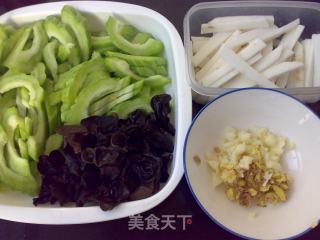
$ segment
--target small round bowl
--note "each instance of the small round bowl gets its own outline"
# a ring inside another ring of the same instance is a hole
[[[194,197],[201,208],[214,222],[226,230],[238,236],[250,239],[284,239],[297,237],[305,233],[317,224],[320,217],[320,193],[319,189],[320,179],[320,122],[318,116],[298,100],[281,92],[269,89],[252,89],[241,89],[226,93],[208,103],[198,114],[191,125],[187,134],[184,147],[184,159],[185,175],[190,189]],[[221,141],[224,132],[227,127],[234,127],[242,129],[246,129],[255,126],[265,127],[276,134],[287,137],[296,144],[296,148],[285,155],[283,160],[285,169],[293,178],[287,202],[263,208],[259,207],[246,208],[228,200],[224,193],[223,187],[213,188],[211,171],[203,159],[203,154]],[[200,165],[192,158],[198,154],[201,159]]]

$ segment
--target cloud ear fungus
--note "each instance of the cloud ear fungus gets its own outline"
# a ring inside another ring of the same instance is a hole
[[[73,201],[78,207],[87,204],[98,204],[102,210],[109,210],[123,202],[147,198],[158,191],[161,183],[166,182],[169,176],[168,169],[173,157],[172,154],[174,149],[173,138],[175,130],[169,119],[171,97],[165,93],[152,98],[151,105],[154,112],[150,113],[140,109],[130,113],[126,119],[119,119],[116,114],[105,116],[93,116],[83,119],[80,125],[63,126],[56,131],[64,137],[64,148],[52,151],[49,155],[42,155],[39,161],[38,168],[43,180],[39,196],[33,200],[35,205],[47,203],[63,205]]]

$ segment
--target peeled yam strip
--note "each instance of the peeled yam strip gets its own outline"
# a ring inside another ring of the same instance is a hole
[[[314,71],[313,73],[314,63],[314,55],[313,50],[314,52],[313,41],[310,39],[306,39],[302,41],[302,44],[304,48],[305,59],[304,63],[305,69],[305,87],[312,87],[313,85],[313,79]]]
[[[269,25],[274,25],[274,16],[268,15],[264,16],[258,15],[252,15],[250,16],[231,16],[221,17],[217,17],[212,20],[208,22],[208,25],[214,25],[215,23],[232,22],[244,20],[249,20],[261,18],[266,19],[269,23]]]
[[[283,74],[293,71],[303,66],[303,63],[299,62],[283,62],[269,68],[261,73],[263,75],[269,79],[272,79],[282,75]]]
[[[234,49],[238,47],[240,47],[248,43],[257,38],[259,38],[264,41],[261,37],[262,36],[270,32],[274,31],[273,29],[269,28],[265,29],[256,29],[246,32],[243,33],[233,39],[227,45],[229,48]]]
[[[211,86],[212,87],[218,87],[222,86],[222,85],[227,83],[227,82],[235,77],[239,74],[239,71],[235,69],[233,69],[233,70],[221,78],[214,82]],[[247,63],[250,65],[254,64],[255,63],[263,57],[260,53],[256,55],[249,59]]]
[[[286,49],[292,50],[297,42],[301,36],[303,32],[305,27],[302,25],[298,25],[297,27],[289,32],[286,33],[282,38],[279,44],[279,45],[283,45]]]
[[[305,86],[304,71],[304,66],[300,68],[294,71],[293,71],[289,74],[289,78],[287,83],[287,87],[290,88],[303,87]],[[294,54],[293,61],[300,62],[304,63],[304,49],[301,43],[299,42],[297,42],[293,50],[294,50]]]
[[[250,80],[245,76],[247,75],[241,74],[237,74],[239,75],[235,78],[231,80],[222,86],[222,87],[227,88],[248,88],[257,86],[257,84],[251,80]]]
[[[261,40],[266,41],[266,42],[274,39],[279,37],[284,34],[296,28],[300,23],[300,19],[297,19],[277,29],[273,29],[272,31],[267,32],[263,35],[261,36]]]
[[[246,31],[258,28],[268,28],[272,26],[269,22],[265,17],[261,16],[262,17],[245,18],[233,19],[226,21],[215,21],[213,20],[206,24],[205,26],[213,32],[223,32],[239,30],[244,30]]]
[[[284,88],[288,85],[287,84],[289,77],[289,73],[286,73],[282,75],[277,79],[276,84],[279,88]]]
[[[192,49],[194,54],[199,51],[199,50],[203,45],[204,43],[205,45],[206,41],[208,41],[209,38],[207,37],[191,37],[192,43]]]
[[[250,80],[257,84],[258,86],[270,88],[277,88],[277,86],[267,78],[263,75],[259,73],[253,68],[249,65],[239,56],[230,49],[226,47],[223,47],[220,52],[220,55],[222,59],[247,77],[249,81]]]
[[[312,39],[314,50],[314,69],[313,86],[316,87],[320,87],[320,51],[320,34],[314,34],[312,35]]]
[[[214,70],[205,75],[200,81],[204,84],[202,85],[208,86],[212,85],[215,81],[222,77],[226,74],[232,71],[233,67],[229,65],[226,64],[216,70]],[[239,57],[245,61],[252,57],[261,51],[266,45],[264,42],[259,39],[255,39],[257,40],[252,41],[248,46],[241,50],[238,54]],[[220,56],[221,58],[221,51],[219,51]],[[222,46],[221,50],[225,48],[223,47]]]
[[[231,34],[231,32],[226,32],[222,33],[218,33],[216,34],[207,41],[192,58],[193,65],[196,67],[200,65],[206,58],[207,57],[220,47],[220,46]]]
[[[196,75],[196,79],[201,79],[215,64],[219,58],[218,52],[219,50],[218,50],[214,56],[208,61],[204,64],[200,70],[201,71],[198,71]],[[233,39],[241,34],[241,32],[237,30],[238,31],[233,32],[231,36],[226,40],[224,44],[228,44],[231,41],[233,41]],[[220,45],[220,47],[219,49],[222,47]]]
[[[262,59],[256,63],[253,67],[259,72],[263,71],[272,65],[273,65],[273,63],[279,60],[283,50],[283,47],[281,46],[279,46],[271,52]]]

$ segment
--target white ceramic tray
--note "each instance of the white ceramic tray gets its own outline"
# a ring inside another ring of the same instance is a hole
[[[168,61],[169,75],[172,80],[172,86],[168,91],[172,96],[174,101],[173,118],[176,129],[174,159],[172,163],[170,178],[163,188],[156,194],[146,199],[124,203],[110,211],[104,212],[98,206],[86,207],[70,207],[48,206],[50,205],[35,207],[32,204],[32,198],[22,194],[16,193],[0,193],[0,218],[20,222],[44,224],[72,224],[96,222],[116,219],[143,212],[148,210],[154,207],[164,200],[175,188],[183,175],[182,154],[184,138],[188,127],[191,121],[191,91],[186,81],[185,58],[183,45],[180,36],[172,24],[164,17],[158,13],[147,8],[135,5],[120,3],[100,1],[72,1],[66,2],[47,3],[20,8],[6,13],[0,17],[0,23],[9,23],[20,25],[44,18],[49,15],[59,14],[62,7],[67,4],[73,6],[82,12],[88,17],[90,30],[102,30],[109,15],[113,14],[119,16],[143,31],[150,32],[164,43],[165,49],[165,54]]]

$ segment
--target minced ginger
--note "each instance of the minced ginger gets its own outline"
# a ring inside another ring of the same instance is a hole
[[[225,185],[225,194],[229,200],[238,202],[239,204],[247,207],[255,204],[259,206],[264,207],[270,204],[274,204],[287,201],[288,197],[289,183],[291,180],[289,175],[282,170],[281,161],[285,152],[294,148],[294,144],[290,142],[287,138],[280,136],[274,134],[265,128],[256,127],[246,130],[240,130],[233,128],[229,128],[220,147],[214,147],[212,151],[206,153],[205,157],[209,165],[213,171],[213,183],[215,187],[221,184]]]

